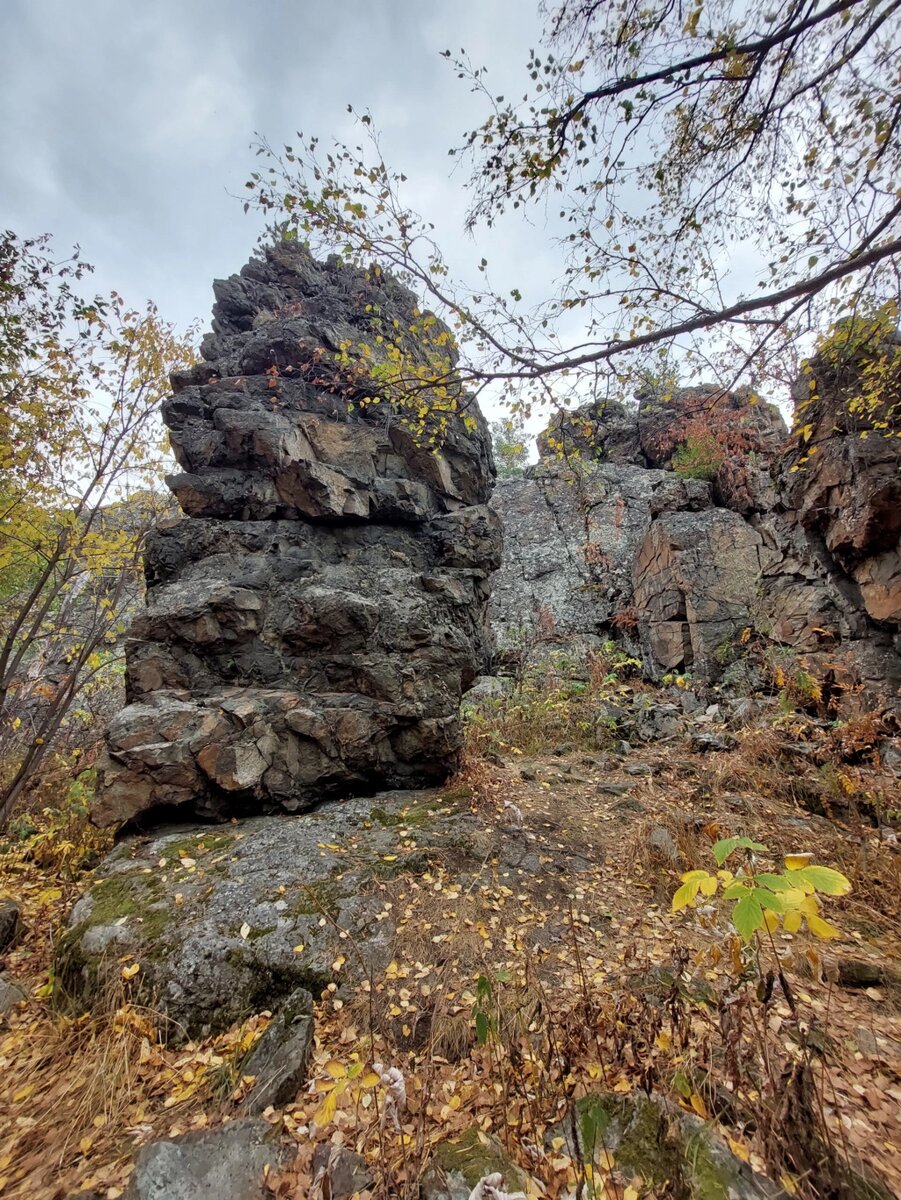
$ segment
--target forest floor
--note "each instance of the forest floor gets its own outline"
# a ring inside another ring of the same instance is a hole
[[[786,1129],[794,1117],[777,1091],[787,1065],[809,1063],[829,1156],[865,1164],[901,1196],[901,852],[891,833],[858,816],[846,802],[831,820],[807,811],[809,761],[784,750],[803,731],[748,731],[733,751],[692,752],[687,742],[656,743],[620,755],[565,746],[531,757],[511,745],[485,759],[471,754],[459,781],[488,832],[521,840],[527,851],[518,870],[502,869],[490,853],[465,887],[444,865],[396,873],[378,886],[396,925],[394,957],[382,976],[356,986],[335,983],[316,1004],[314,1057],[308,1085],[283,1112],[266,1114],[297,1147],[292,1168],[271,1187],[282,1198],[310,1195],[313,1147],[323,1141],[360,1151],[373,1166],[372,1195],[414,1197],[430,1151],[437,1143],[473,1127],[498,1137],[536,1195],[595,1194],[630,1200],[657,1194],[641,1177],[624,1178],[610,1155],[589,1178],[553,1132],[571,1100],[594,1090],[626,1094],[642,1086],[717,1124],[735,1155],[795,1195],[811,1194]],[[175,1048],[160,1045],[153,1013],[129,1005],[126,992],[105,1012],[71,1018],[53,1012],[51,965],[52,943],[92,873],[73,870],[66,846],[45,843],[36,858],[33,846],[9,846],[0,859],[0,891],[21,905],[25,934],[5,956],[5,974],[29,994],[0,1024],[0,1197],[61,1200],[80,1190],[111,1200],[123,1194],[136,1149],[155,1138],[213,1126],[234,1116],[247,1085],[239,1061],[268,1023],[264,1013],[218,1037]],[[742,833],[766,845],[760,858],[776,870],[787,853],[805,852],[848,875],[854,890],[825,904],[842,936],[827,942],[779,931],[750,954],[729,925],[722,905],[673,913],[670,900],[685,870],[715,868],[710,849],[718,839]],[[407,1101],[399,1130],[385,1120],[385,1090],[372,1068],[376,1061],[403,1071]],[[858,794],[890,796],[898,784],[864,758],[845,772]],[[398,828],[399,864],[415,845],[415,829]]]

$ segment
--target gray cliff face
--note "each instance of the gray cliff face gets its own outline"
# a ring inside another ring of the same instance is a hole
[[[836,438],[838,406],[827,389],[814,418],[822,435],[822,453],[792,472],[800,457],[776,409],[749,403],[747,394],[697,388],[680,391],[664,404],[646,396],[631,414],[623,405],[592,405],[555,419],[539,441],[540,460],[523,478],[500,482],[492,501],[505,524],[505,559],[495,581],[490,613],[501,663],[566,644],[596,645],[612,637],[641,660],[645,676],[657,681],[667,672],[689,672],[698,683],[739,682],[748,638],[788,649],[816,673],[866,701],[891,696],[901,683],[898,635],[901,613],[897,580],[898,522],[886,513],[886,496],[898,490],[898,438],[860,439],[856,429]],[[720,457],[704,479],[681,477],[671,469],[674,455],[688,439],[702,439],[715,434]],[[893,475],[885,466],[893,455]]]
[[[131,630],[127,651],[127,705],[111,723],[95,820],[119,825],[147,811],[176,807],[182,816],[221,817],[237,812],[302,810],[326,798],[440,781],[453,769],[460,745],[459,698],[483,667],[489,579],[500,557],[500,525],[487,503],[495,474],[485,423],[474,403],[414,431],[405,412],[381,400],[363,358],[369,346],[375,362],[389,340],[414,364],[451,339],[439,322],[424,328],[413,295],[389,277],[373,278],[334,259],[319,264],[297,244],[282,244],[216,287],[213,332],[203,341],[204,362],[173,378],[174,393],[162,407],[181,472],[168,480],[186,516],[158,526],[146,545],[147,606]],[[455,353],[441,348],[451,370]]]

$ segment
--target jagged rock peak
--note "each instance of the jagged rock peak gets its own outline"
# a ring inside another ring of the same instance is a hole
[[[250,261],[240,274],[215,284],[214,332],[203,341],[204,362],[173,377],[174,393],[162,407],[181,472],[168,480],[187,516],[153,530],[146,544],[147,608],[134,624],[127,648],[127,706],[111,724],[95,818],[106,823],[123,823],[145,812],[175,806],[183,816],[220,817],[236,812],[304,809],[326,798],[440,781],[454,768],[460,743],[460,695],[482,668],[488,583],[500,555],[500,521],[486,505],[495,478],[489,439],[482,414],[453,378],[454,346],[446,327],[418,309],[413,294],[389,277],[330,260],[319,264],[297,243],[285,243]],[[428,382],[442,365],[445,373],[439,388]],[[416,381],[407,391],[396,387],[400,377]]]

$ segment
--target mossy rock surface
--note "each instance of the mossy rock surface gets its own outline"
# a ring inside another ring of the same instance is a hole
[[[94,882],[76,904],[56,948],[54,970],[57,1003],[71,1012],[88,1007],[122,986],[122,963],[137,962],[140,969],[127,984],[133,995],[168,1018],[169,1038],[194,1037],[224,1028],[252,1012],[274,1007],[297,988],[307,988],[316,998],[336,976],[332,964],[347,944],[338,933],[346,930],[358,952],[347,956],[339,981],[349,981],[390,961],[394,929],[390,919],[378,920],[383,908],[379,888],[398,875],[420,875],[437,863],[457,868],[460,840],[486,836],[483,820],[471,813],[467,794],[436,790],[392,793],[328,804],[300,816],[254,817],[222,827],[183,827],[132,837],[118,846],[97,870]],[[503,862],[516,852],[515,840],[506,835],[488,845],[488,854]]]
[[[571,1117],[548,1132],[548,1141],[563,1136],[570,1156],[597,1161],[603,1151],[612,1155],[617,1170],[626,1178],[640,1177],[649,1187],[682,1200],[788,1200],[785,1193],[734,1155],[714,1127],[659,1097],[639,1093],[623,1096],[607,1092],[584,1096],[575,1104]]]
[[[438,1144],[433,1149],[431,1163],[422,1179],[421,1190],[423,1200],[465,1200],[480,1180],[493,1173],[501,1173],[506,1191],[528,1191],[528,1177],[511,1159],[502,1144],[495,1138],[474,1127],[457,1137]]]

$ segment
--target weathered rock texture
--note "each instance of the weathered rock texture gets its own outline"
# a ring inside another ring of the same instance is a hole
[[[484,817],[471,809],[468,790],[397,791],[322,806],[299,817],[254,816],[223,827],[187,826],[125,838],[98,868],[95,883],[75,904],[66,931],[55,945],[56,1002],[77,1011],[98,1002],[121,978],[122,961],[133,959],[141,968],[130,984],[132,995],[166,1018],[163,1031],[172,1040],[203,1036],[263,1009],[289,1008],[282,1003],[302,988],[319,997],[329,983],[352,983],[384,968],[394,953],[395,920],[381,884],[399,874],[415,876],[442,869],[468,887],[491,861],[502,883],[519,891],[526,886],[540,888],[541,896],[563,894],[590,864],[586,838],[581,832],[578,844],[541,859],[526,831],[502,826],[486,829]],[[563,916],[539,935],[564,937]]]
[[[146,546],[147,607],[132,628],[127,650],[127,705],[111,724],[95,819],[116,824],[164,807],[207,818],[244,811],[302,810],[326,798],[441,780],[454,765],[460,742],[458,711],[461,694],[481,669],[489,578],[500,558],[499,522],[487,505],[495,474],[484,421],[473,401],[415,430],[402,406],[382,403],[370,369],[393,344],[415,365],[440,350],[451,370],[455,359],[445,327],[433,322],[425,336],[413,295],[391,278],[368,275],[333,258],[319,264],[302,248],[285,242],[215,286],[213,333],[202,342],[203,363],[176,376],[162,411],[181,473],[167,480],[187,516],[156,528]],[[413,411],[436,398],[417,397]]]
[[[860,439],[860,421],[847,417],[846,395],[826,376],[803,419],[811,425],[803,446],[786,429],[778,411],[743,392],[729,393],[710,388],[684,389],[665,402],[646,397],[631,411],[622,405],[591,405],[553,421],[539,441],[540,461],[520,479],[501,482],[492,502],[505,522],[505,558],[494,587],[492,618],[502,662],[539,648],[616,639],[641,660],[647,677],[656,681],[669,671],[690,672],[698,682],[739,681],[745,644],[764,640],[801,655],[805,666],[863,703],[892,694],[901,682],[898,630],[901,619],[901,442],[892,429]],[[673,459],[687,442],[712,452],[698,479],[675,473]]]

